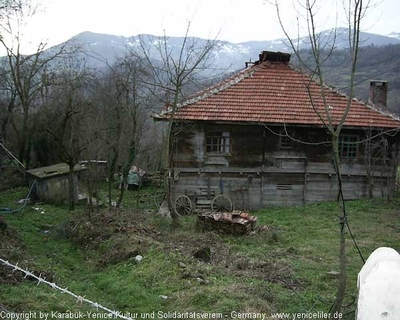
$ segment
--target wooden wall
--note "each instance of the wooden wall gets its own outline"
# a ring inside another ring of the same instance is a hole
[[[332,200],[336,199],[338,190],[332,160],[329,138],[322,128],[288,127],[287,131],[296,139],[307,143],[292,142],[291,148],[280,148],[282,128],[272,127],[267,128],[261,125],[239,125],[190,123],[178,128],[173,149],[174,195],[187,194],[192,198],[193,194],[206,193],[213,195],[224,194],[231,199],[236,209],[253,209],[275,205],[291,205]],[[357,149],[357,157],[352,159],[342,159],[341,167],[345,199],[355,199],[368,197],[369,181],[363,155],[363,147],[361,143]],[[391,167],[375,167],[372,187],[374,196],[378,198],[394,191],[393,162]],[[205,133],[216,129],[230,132],[230,152],[226,154],[207,153],[205,146]],[[361,137],[364,131],[359,131]]]
[[[60,175],[44,179],[39,179],[33,176],[29,175],[27,176],[30,187],[36,179],[36,183],[33,189],[33,192],[36,199],[47,203],[56,204],[67,204],[68,202],[69,191],[68,184],[68,175]],[[74,177],[74,196],[76,203],[78,200],[78,176],[75,172]]]

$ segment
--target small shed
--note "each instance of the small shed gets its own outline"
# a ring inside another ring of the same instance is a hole
[[[68,182],[69,166],[65,162],[48,166],[32,169],[26,171],[28,181],[30,186],[36,181],[36,182],[32,190],[33,197],[42,201],[55,204],[64,204],[68,203]],[[76,202],[79,194],[78,189],[78,179],[81,172],[87,168],[77,163],[74,168],[74,175],[73,179],[74,183],[74,196]]]

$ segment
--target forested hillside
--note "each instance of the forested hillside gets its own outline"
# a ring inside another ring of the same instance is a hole
[[[393,112],[400,113],[400,45],[390,45],[381,47],[376,46],[360,47],[356,76],[356,97],[364,101],[368,101],[369,93],[369,86],[370,80],[383,80],[389,82],[388,101],[388,108]],[[350,58],[346,50],[337,50],[330,53],[328,58],[323,66],[326,74],[326,82],[341,91],[347,93],[348,78],[350,65]],[[303,49],[302,54],[303,58],[312,68],[311,59],[311,51]]]

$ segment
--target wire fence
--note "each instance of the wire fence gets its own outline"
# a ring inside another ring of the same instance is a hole
[[[133,320],[133,318],[126,316],[118,311],[112,310],[88,299],[83,296],[78,295],[68,290],[68,288],[63,288],[54,283],[48,281],[44,278],[41,277],[41,274],[38,276],[33,273],[18,266],[18,264],[15,265],[5,260],[0,258],[0,262],[8,267],[13,268],[12,272],[18,271],[22,272],[25,276],[25,278],[29,277],[34,279],[38,281],[37,285],[42,283],[47,285],[54,289],[59,291],[62,293],[67,294],[71,296],[77,300],[77,303],[87,303],[94,307],[98,310],[102,310],[110,314],[114,318],[119,318],[129,320]]]

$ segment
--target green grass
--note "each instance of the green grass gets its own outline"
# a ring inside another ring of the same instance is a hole
[[[20,213],[0,213],[9,226],[7,235],[0,237],[0,256],[20,266],[44,275],[75,293],[112,309],[124,312],[183,311],[221,312],[229,315],[231,311],[250,312],[289,312],[328,311],[336,293],[337,280],[327,276],[327,271],[338,271],[338,248],[339,236],[338,211],[335,203],[312,204],[306,206],[270,208],[253,213],[258,216],[258,226],[267,225],[268,231],[250,236],[235,236],[218,234],[213,232],[201,232],[196,229],[196,216],[183,217],[179,230],[172,228],[169,219],[144,211],[129,209],[136,204],[126,200],[123,211],[108,213],[107,209],[90,215],[81,207],[71,214],[63,207],[44,205],[28,205]],[[383,246],[399,249],[400,238],[399,199],[394,199],[389,203],[379,199],[347,202],[349,224],[365,259],[376,248]],[[0,289],[1,305],[12,311],[63,311],[72,310],[95,311],[91,305],[77,303],[76,299],[45,286],[19,277],[12,283],[9,278],[12,270],[0,266]],[[348,279],[346,301],[350,302],[357,295],[356,280],[363,263],[347,231],[346,239]],[[27,190],[23,188],[0,193],[0,206],[18,207],[14,201],[24,197]],[[194,252],[205,247],[211,248],[212,258],[210,263],[201,262],[193,256]],[[348,319],[354,318],[354,304],[345,309]],[[148,209],[153,205],[147,200],[140,203],[142,209]],[[148,200],[156,190],[142,190]],[[140,263],[136,263],[134,257],[138,253],[144,257]],[[31,207],[41,207],[37,211]]]
[[[137,190],[125,190],[123,199],[122,206],[128,208],[136,208],[144,210],[148,209],[155,210],[160,203],[162,199],[163,191],[158,189],[154,186],[150,186],[145,188]],[[99,186],[99,190],[98,194],[99,200],[108,206],[108,182],[101,182]],[[112,196],[111,197],[113,201],[118,201],[121,191],[115,188],[115,182],[112,186],[111,192]]]

